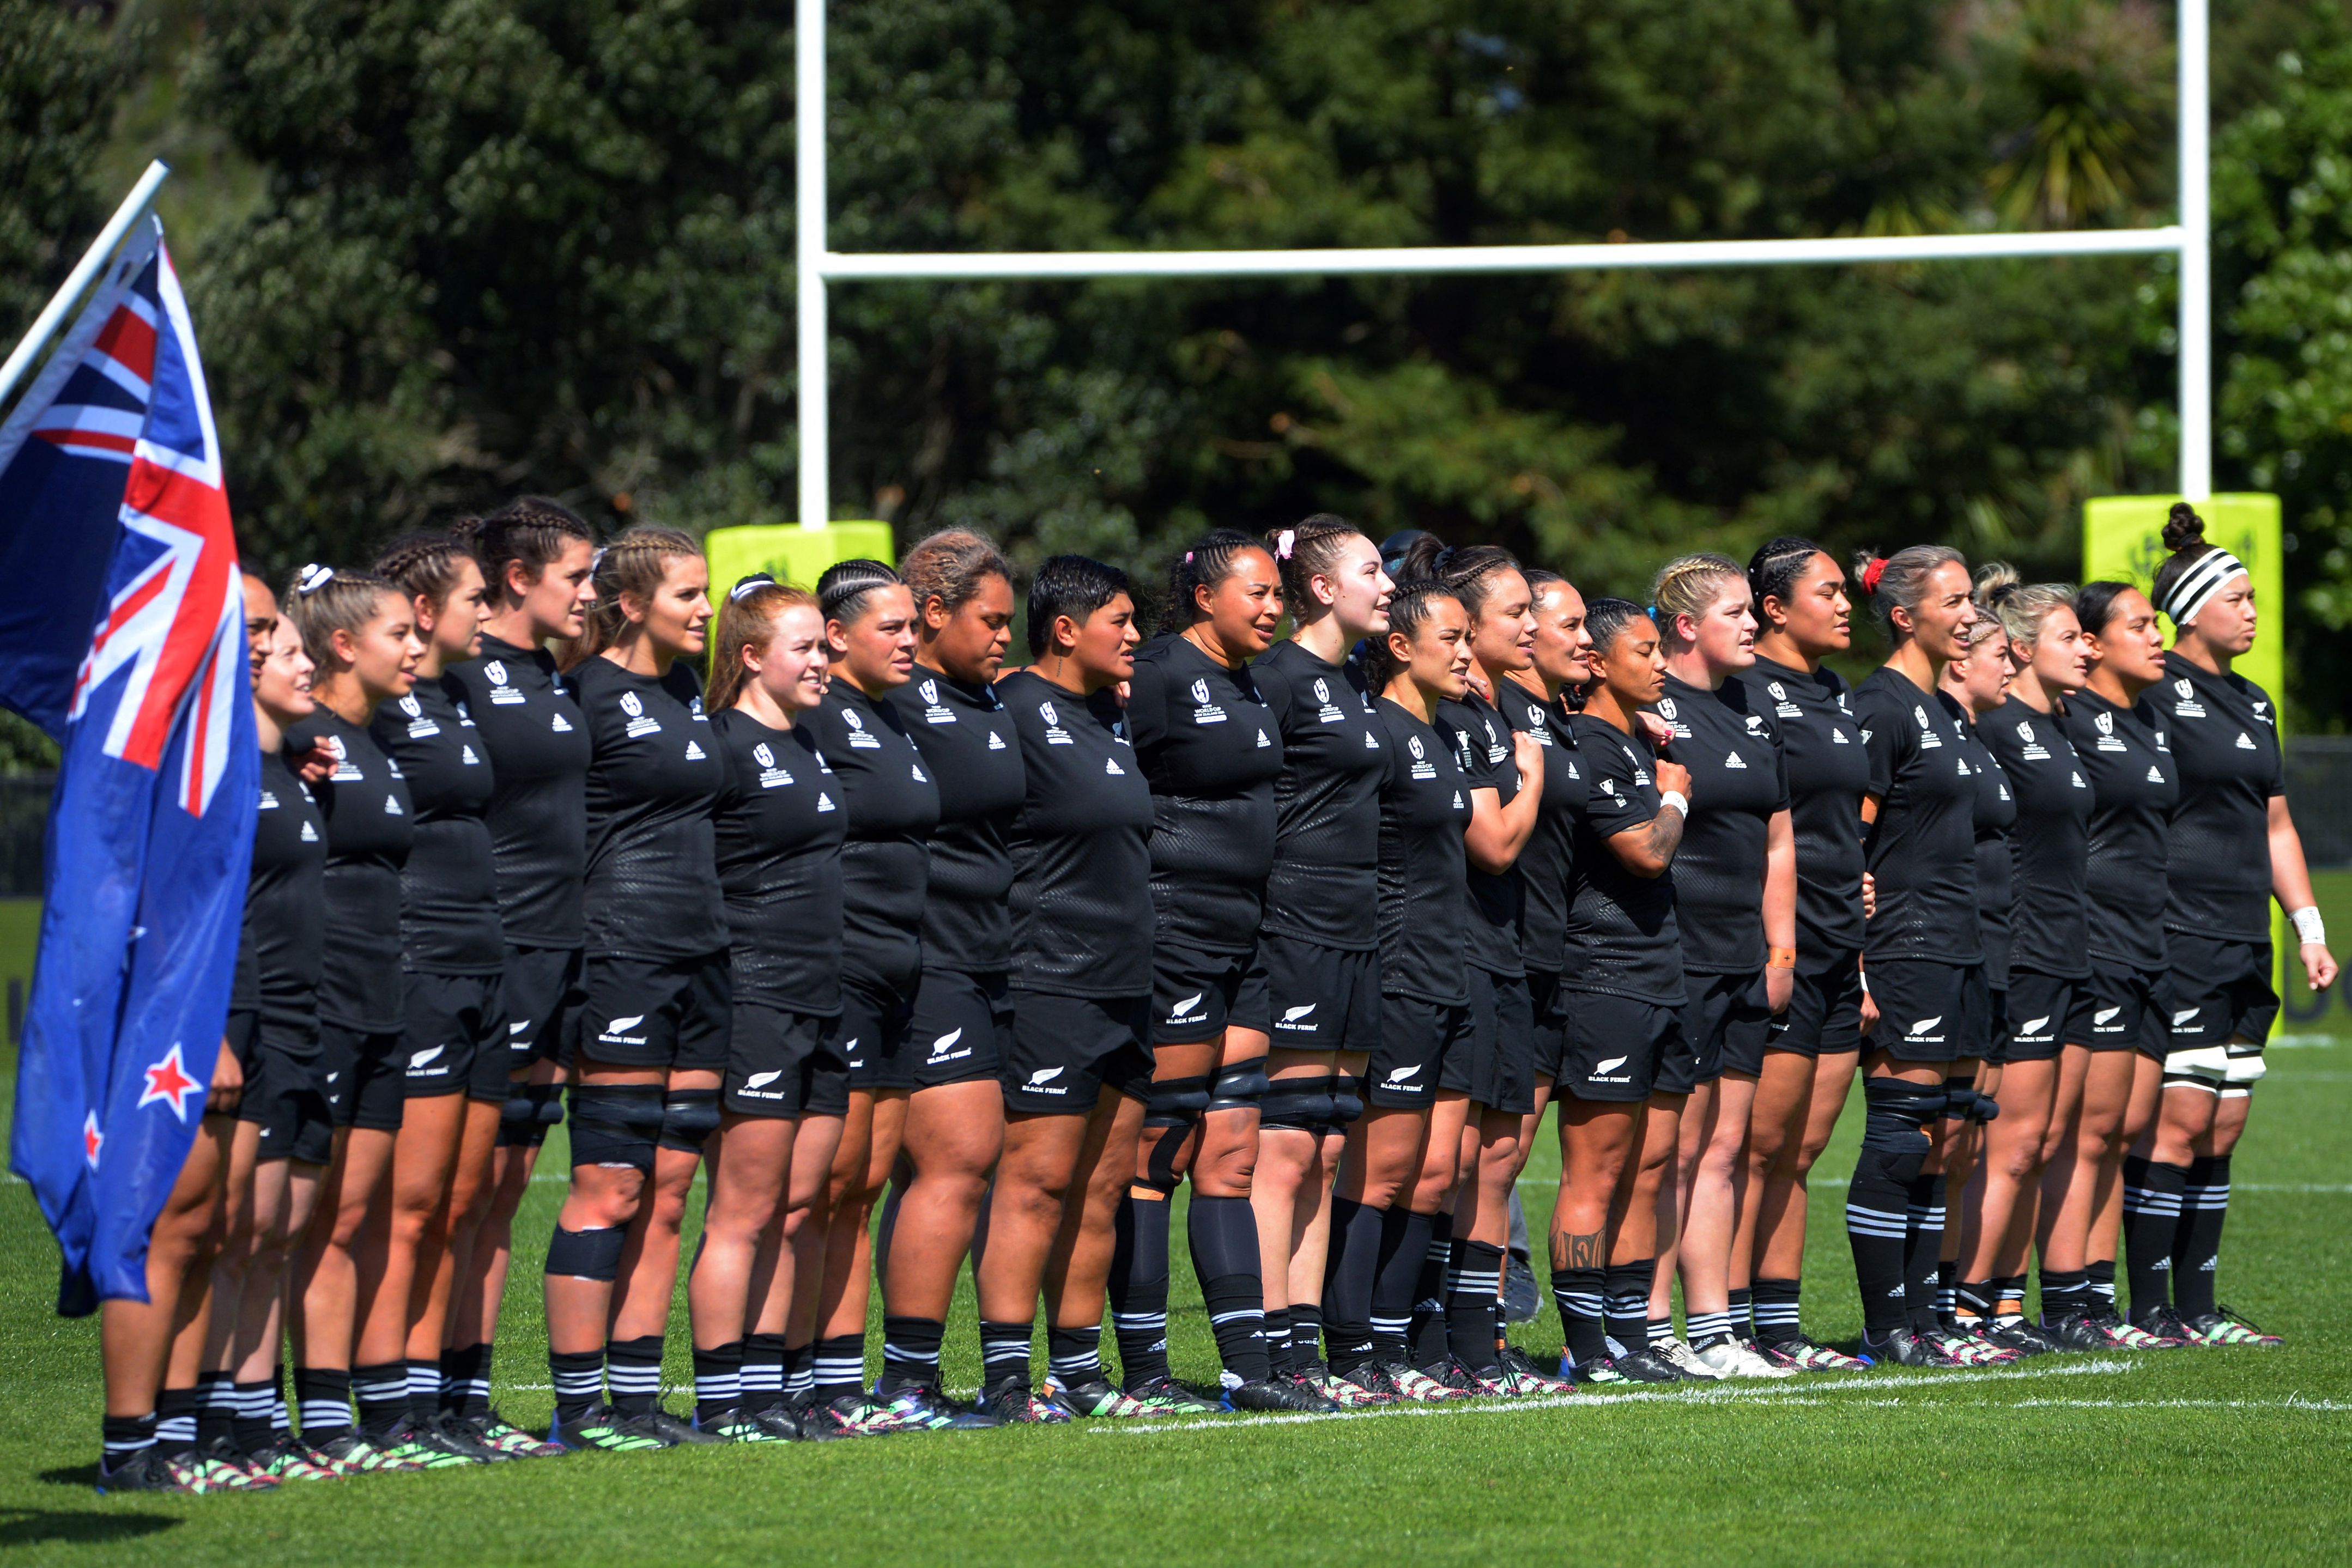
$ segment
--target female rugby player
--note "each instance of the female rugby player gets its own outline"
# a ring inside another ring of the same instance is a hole
[[[1963,1333],[2021,1354],[2040,1354],[2056,1345],[2023,1312],[2023,1283],[2057,1088],[2062,1045],[2070,1028],[2087,1032],[2091,1012],[2086,917],[2087,831],[2094,801],[2089,780],[2064,732],[2060,707],[2084,683],[2092,658],[2065,584],[2021,584],[2014,569],[1996,563],[1978,572],[1977,594],[1984,612],[1999,620],[2009,640],[2011,674],[2005,701],[1979,719],[1976,735],[1998,762],[2016,803],[2009,938],[2009,984],[1995,1048],[1979,1091],[1995,1097],[2000,1114],[1981,1125],[1982,1145],[1961,1206],[1955,1327]]]
[[[1378,1402],[1378,1396],[1331,1372],[1320,1358],[1323,1283],[1329,1239],[1358,1207],[1329,1195],[1348,1126],[1362,1113],[1362,1075],[1381,1024],[1378,912],[1379,789],[1389,761],[1368,678],[1349,650],[1385,634],[1393,587],[1370,540],[1345,519],[1319,513],[1265,538],[1280,572],[1292,635],[1263,653],[1251,669],[1253,682],[1277,727],[1285,768],[1275,783],[1276,831],[1259,944],[1273,1028],[1251,1196],[1256,1217],[1269,1347],[1294,1375],[1343,1406]]]
[[[331,772],[314,788],[329,841],[324,895],[318,912],[323,942],[319,1067],[335,1128],[332,1158],[297,1264],[293,1331],[304,1441],[341,1464],[363,1469],[469,1462],[431,1433],[379,1443],[403,1424],[408,1406],[406,1369],[397,1362],[397,1333],[361,1396],[365,1435],[353,1429],[349,1407],[361,1304],[378,1294],[385,1266],[385,1232],[368,1224],[389,1177],[405,1098],[401,942],[401,873],[413,843],[415,807],[407,785],[369,730],[379,705],[409,696],[425,653],[408,597],[383,579],[312,565],[299,573],[284,606],[314,664],[314,713],[289,731],[289,748],[299,753],[322,744],[336,758]]]
[[[1564,1327],[1563,1373],[1588,1384],[1679,1381],[1685,1374],[1648,1347],[1648,1303],[1654,1277],[1660,1152],[1648,1186],[1642,1186],[1643,1124],[1661,1066],[1684,1048],[1680,1013],[1686,996],[1671,872],[1690,809],[1690,771],[1654,752],[1634,716],[1662,697],[1666,669],[1656,626],[1641,607],[1621,599],[1590,601],[1587,618],[1597,678],[1572,730],[1588,788],[1572,852],[1576,877],[1567,924],[1561,987],[1570,993],[1557,1094],[1563,1176],[1549,1237],[1552,1286]]]
[[[2132,1320],[2141,1329],[2209,1343],[2280,1343],[2215,1301],[2216,1259],[2229,1194],[2229,1160],[2247,1121],[2252,1086],[2263,1075],[2262,1048],[2276,1012],[2267,902],[2273,896],[2288,914],[2307,985],[2323,991],[2337,974],[2285,796],[2275,707],[2269,695],[2231,668],[2251,648],[2258,627],[2252,584],[2242,562],[2203,538],[2204,522],[2187,503],[2175,503],[2161,537],[2171,553],[2155,577],[2154,596],[2176,631],[2162,685],[2146,697],[2166,722],[2181,790],[2168,841],[2165,926],[2172,960],[2169,1030],[2159,1117],[2126,1169]]]
[[[709,1196],[702,1242],[689,1276],[698,1428],[741,1442],[833,1436],[842,1427],[832,1410],[787,1397],[783,1361],[795,1297],[814,1301],[801,1276],[822,1270],[823,1234],[809,1219],[826,1194],[849,1095],[847,1067],[836,1050],[841,1003],[842,852],[847,818],[840,787],[804,718],[824,701],[829,658],[824,620],[814,596],[761,575],[739,582],[720,608],[710,688],[711,727],[728,775],[714,809],[714,850],[730,934],[730,1029],[719,1127],[706,1145]]]
[[[446,1243],[454,1226],[471,1228],[488,1185],[492,1147],[507,1096],[508,1025],[501,988],[504,950],[492,841],[484,813],[493,792],[493,765],[469,713],[464,687],[446,672],[478,651],[486,594],[480,567],[461,539],[446,533],[412,537],[389,546],[374,570],[406,594],[425,651],[412,692],[378,707],[372,735],[408,783],[415,812],[413,847],[402,871],[402,958],[405,1012],[403,1122],[394,1149],[385,1270],[364,1313],[354,1358],[354,1381],[362,1396],[404,1362],[405,1429],[434,1432],[478,1461],[506,1458],[442,1406],[442,1354],[455,1269]]]
[[[593,601],[593,538],[585,522],[551,499],[524,496],[466,528],[488,594],[478,656],[449,667],[494,777],[486,813],[496,871],[504,954],[502,996],[506,1012],[505,1098],[491,1158],[489,1190],[469,1224],[453,1216],[448,1246],[457,1271],[443,1353],[445,1409],[471,1424],[484,1442],[509,1454],[528,1457],[561,1452],[504,1420],[490,1404],[490,1367],[510,1257],[512,1223],[547,1132],[562,1115],[560,1076],[570,1059],[582,983],[589,737],[584,716],[562,680],[548,644],[582,638]]]
[[[1388,763],[1381,783],[1377,880],[1381,1013],[1378,1039],[1367,1061],[1364,1113],[1347,1128],[1348,1147],[1336,1188],[1322,1310],[1334,1375],[1376,1396],[1421,1402],[1446,1401],[1467,1394],[1414,1366],[1408,1345],[1410,1324],[1429,1249],[1433,1211],[1412,1204],[1434,1144],[1448,1159],[1459,1149],[1468,1101],[1461,1090],[1443,1088],[1449,1055],[1466,1051],[1470,1027],[1465,967],[1470,919],[1464,834],[1474,818],[1470,784],[1457,765],[1454,746],[1433,727],[1439,703],[1462,696],[1472,661],[1470,619],[1456,597],[1434,581],[1407,580],[1390,597],[1387,632],[1368,653],[1364,674],[1379,695],[1380,744]]]
[[[658,1404],[663,1343],[674,1290],[683,1210],[705,1140],[720,1121],[719,1085],[728,1057],[731,1012],[728,929],[719,898],[710,809],[726,779],[695,672],[712,615],[707,566],[692,539],[669,528],[635,528],[622,534],[597,559],[586,655],[563,673],[590,731],[583,983],[571,1109],[571,1186],[550,1240],[545,1267],[551,1369],[557,1406],[549,1438],[571,1448],[631,1449],[721,1440],[670,1416]]]
[[[1509,1194],[1524,1157],[1518,1140],[1524,1119],[1534,1112],[1535,1024],[1518,931],[1526,894],[1517,862],[1541,819],[1544,748],[1522,703],[1509,715],[1495,703],[1499,683],[1531,669],[1535,623],[1527,580],[1509,553],[1493,546],[1451,549],[1422,533],[1402,547],[1392,538],[1383,553],[1400,559],[1399,581],[1427,578],[1451,591],[1470,619],[1474,676],[1463,695],[1440,701],[1433,718],[1469,782],[1473,819],[1465,841],[1471,903],[1467,956],[1468,1033],[1462,1051],[1448,1055],[1440,1088],[1463,1094],[1461,1128],[1451,1126],[1451,1096],[1433,1104],[1426,1155],[1409,1198],[1412,1210],[1431,1216],[1432,1233],[1416,1301],[1412,1351],[1416,1366],[1460,1389],[1501,1393],[1496,1312],[1509,1233]]]
[[[1939,687],[1945,664],[1965,654],[1975,613],[1967,566],[1956,550],[1916,545],[1887,558],[1865,556],[1856,567],[1891,645],[1889,661],[1858,687],[1852,704],[1872,774],[1863,807],[1866,866],[1876,885],[1876,909],[1866,924],[1863,963],[1878,1019],[1864,1043],[1867,1124],[1847,1206],[1847,1229],[1864,1301],[1863,1355],[1922,1367],[1967,1364],[1929,1333],[1946,1206],[1944,1177],[1929,1162],[1947,1142],[1947,1079],[1973,1076],[1990,1017],[1974,874],[1975,777],[1963,750],[1964,715]]]
[[[997,1079],[1010,1041],[1011,888],[1013,872],[1007,841],[1025,792],[1018,734],[991,685],[1003,667],[1014,605],[1011,567],[985,538],[956,529],[933,536],[908,550],[899,568],[913,600],[917,637],[915,678],[888,695],[940,790],[940,823],[929,838],[928,891],[920,929],[922,967],[909,1026],[915,1065],[891,1213],[885,1219],[883,1397],[908,1402],[902,1416],[929,1424],[938,1418],[939,1352],[958,1270],[971,1247],[1003,1137],[1003,1090]]]
[[[1871,780],[1868,760],[1845,685],[1822,661],[1851,646],[1851,607],[1844,571],[1808,538],[1783,537],[1766,542],[1749,560],[1748,574],[1759,622],[1754,664],[1730,677],[1745,689],[1742,712],[1760,717],[1780,746],[1789,782],[1797,880],[1795,947],[1789,1005],[1769,1034],[1750,1117],[1747,1178],[1734,1239],[1729,1296],[1735,1335],[1746,1335],[1752,1316],[1753,1342],[1764,1359],[1797,1370],[1854,1370],[1865,1364],[1803,1334],[1800,1316],[1809,1171],[1826,1145],[1848,1095],[1868,1005],[1857,967],[1865,922],[1860,806]]]
[[[921,965],[919,934],[928,875],[927,838],[940,819],[940,791],[888,695],[912,679],[916,640],[912,598],[896,572],[879,561],[854,559],[830,566],[818,580],[815,593],[826,619],[831,664],[828,696],[805,720],[835,774],[848,821],[842,855],[844,910],[840,1046],[850,1073],[850,1090],[825,1219],[826,1249],[814,1361],[814,1399],[854,1430],[886,1429],[893,1423],[885,1406],[866,1397],[865,1342],[871,1270],[869,1218],[900,1151],[915,1071],[908,1030]]]
[[[2094,1288],[2094,1270],[2103,1262],[2111,1284],[2124,1154],[2153,1116],[2168,1040],[2165,1010],[2168,946],[2161,919],[2142,916],[2164,883],[2169,821],[2179,797],[2179,778],[2162,723],[2139,697],[2164,677],[2161,635],[2155,609],[2138,588],[2104,580],[2083,586],[2073,604],[2095,660],[2083,688],[2064,704],[2064,727],[2094,792],[2086,864],[2091,1007],[2088,1027],[2067,1030],[2036,1222],[2043,1329],[2066,1349],[2154,1348],[2180,1343],[2126,1324]]]
[[[1979,1066],[1971,1076],[1946,1079],[1946,1138],[1924,1168],[1943,1176],[1948,1202],[1933,1297],[1925,1314],[1912,1302],[1913,1329],[1976,1364],[2013,1360],[2022,1353],[1969,1331],[1962,1333],[1957,1321],[1958,1260],[1971,1220],[1967,1206],[1987,1122],[1998,1114],[1997,1092],[2006,1031],[2004,1009],[2009,988],[2014,871],[2011,834],[2020,810],[2007,776],[1982,737],[1986,716],[2001,706],[2011,669],[2008,635],[1997,617],[1979,601],[1965,654],[1945,664],[1940,688],[1965,714],[1960,745],[1977,785],[1972,820],[1976,894],[1989,1001],[1978,1044]]]
[[[1119,1209],[1111,1299],[1127,1396],[1181,1408],[1202,1406],[1170,1377],[1165,1348],[1170,1202],[1181,1175],[1193,1182],[1187,1222],[1191,1251],[1223,1368],[1221,1402],[1226,1408],[1328,1411],[1338,1407],[1320,1392],[1273,1378],[1265,1334],[1261,1250],[1249,1197],[1270,1027],[1258,937],[1276,833],[1275,783],[1284,766],[1278,727],[1251,677],[1248,662],[1267,650],[1283,609],[1280,580],[1271,554],[1248,535],[1223,528],[1196,540],[1171,566],[1166,619],[1173,627],[1138,652],[1125,705],[1127,732],[1153,794],[1154,1081],[1133,1179]]]
[[[999,681],[996,695],[1014,717],[1025,775],[1024,804],[1014,832],[1013,1039],[1002,1072],[1007,1123],[977,1278],[984,1375],[982,1410],[1005,1421],[1163,1414],[1165,1407],[1131,1399],[1108,1383],[1099,1362],[1099,1339],[1118,1199],[1129,1185],[1153,1069],[1150,1047],[1153,914],[1149,892],[1153,800],[1115,704],[1115,685],[1131,677],[1139,633],[1126,575],[1085,557],[1054,556],[1041,564],[1030,588],[1027,622],[1033,664]],[[1042,1293],[1049,1320],[1050,1400],[1038,1399],[1031,1385],[1032,1328]]]
[[[1658,574],[1650,594],[1662,634],[1667,673],[1656,712],[1674,727],[1673,755],[1693,776],[1692,806],[1673,877],[1687,998],[1682,1012],[1683,1047],[1663,1068],[1654,1093],[1664,1102],[1683,1099],[1671,1176],[1660,1187],[1658,1270],[1647,1308],[1654,1350],[1688,1375],[1778,1378],[1791,1374],[1749,1348],[1729,1306],[1738,1201],[1752,1106],[1773,1019],[1788,1009],[1796,956],[1796,853],[1784,758],[1763,716],[1748,708],[1751,688],[1730,678],[1755,664],[1753,594],[1743,568],[1721,555],[1695,554],[1672,561]],[[1673,1337],[1669,1291],[1675,1272],[1682,1281],[1688,1342]]]
[[[268,586],[249,574],[244,579],[249,622],[264,627],[253,665],[253,699],[261,754],[260,800],[228,1040],[246,1041],[239,1057],[245,1082],[234,1106],[238,1123],[230,1162],[229,1228],[215,1272],[207,1364],[215,1379],[228,1383],[231,1431],[200,1445],[207,1468],[226,1462],[282,1480],[327,1479],[341,1473],[290,1435],[282,1392],[285,1285],[291,1250],[309,1222],[331,1147],[332,1125],[315,1070],[318,988],[323,955],[317,913],[324,894],[325,819],[282,750],[286,730],[315,712],[310,660],[290,621],[279,615]]]

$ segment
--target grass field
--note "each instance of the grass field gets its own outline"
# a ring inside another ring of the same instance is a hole
[[[1882,1372],[1719,1391],[1600,1396],[1318,1419],[1238,1416],[560,1459],[471,1471],[373,1477],[273,1495],[158,1500],[98,1498],[91,1490],[99,1403],[96,1322],[53,1316],[55,1251],[23,1185],[0,1191],[0,1558],[57,1563],[414,1563],[1076,1562],[1131,1563],[1451,1562],[1919,1563],[2352,1562],[2352,1190],[2344,1128],[2352,1124],[2352,1022],[2333,998],[2324,1018],[2284,1025],[2237,1166],[2221,1294],[2289,1339],[2284,1350],[2051,1357],[1983,1373]],[[518,1260],[497,1374],[502,1407],[516,1419],[542,1423],[549,1410],[536,1266],[562,1188],[543,1176],[517,1230],[530,1256]],[[1860,1326],[1839,1214],[1859,1117],[1850,1113],[1814,1184],[1808,1319],[1816,1333],[1850,1341]],[[1180,1375],[1211,1377],[1214,1350],[1180,1248],[1171,1347]],[[970,1387],[979,1372],[969,1291],[949,1329],[948,1383]],[[1537,1226],[1549,1209],[1557,1155],[1545,1150],[1529,1171],[1526,1197]],[[689,1387],[682,1296],[669,1343],[672,1390]],[[1538,1354],[1558,1351],[1556,1318],[1517,1330]]]

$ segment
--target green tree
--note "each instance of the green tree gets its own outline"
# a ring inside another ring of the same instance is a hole
[[[2300,46],[2276,57],[2269,99],[2251,110],[2220,138],[2214,194],[2217,231],[2217,313],[2226,334],[2216,359],[2227,367],[2219,412],[2221,481],[2280,494],[2287,528],[2290,598],[2284,619],[2297,721],[2340,730],[2352,712],[2352,27],[2332,8],[2317,12]]]

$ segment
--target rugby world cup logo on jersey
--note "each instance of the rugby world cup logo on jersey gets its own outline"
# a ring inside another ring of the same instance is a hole
[[[957,722],[954,714],[940,704],[939,686],[935,678],[926,678],[918,686],[918,694],[926,706],[924,716],[927,722],[935,725]]]
[[[1942,745],[1940,737],[1927,715],[1923,706],[1915,706],[1915,717],[1920,728],[1920,745],[1921,748],[1938,747]]]
[[[841,716],[848,730],[847,743],[853,749],[878,749],[881,746],[880,739],[866,730],[861,717],[856,710],[845,707]]]
[[[1331,723],[1340,721],[1341,715],[1338,707],[1332,704],[1327,680],[1318,676],[1313,683],[1312,690],[1318,707],[1318,721],[1321,723]]]
[[[659,720],[645,714],[643,701],[635,692],[624,692],[619,699],[619,706],[627,719],[625,728],[625,735],[633,738],[659,732],[662,727]]]
[[[1055,705],[1049,700],[1038,703],[1037,712],[1047,727],[1045,737],[1048,744],[1067,746],[1076,744],[1067,732],[1059,726],[1058,715]]]
[[[493,706],[516,706],[525,704],[525,695],[509,684],[508,668],[501,660],[492,659],[484,664],[484,674],[491,684],[490,701]]]
[[[1202,725],[1224,721],[1227,716],[1223,708],[1212,702],[1210,689],[1205,678],[1197,678],[1191,684],[1190,692],[1195,705],[1193,718],[1196,724]]]
[[[761,784],[763,789],[789,786],[793,782],[792,775],[784,768],[778,766],[774,753],[769,743],[761,742],[755,746],[752,752],[753,759],[761,768]]]
[[[2095,748],[2101,751],[2119,752],[2127,749],[2125,743],[2114,734],[2114,718],[2111,713],[2103,712],[2095,716],[2095,727],[2099,737]]]
[[[1436,776],[1436,770],[1433,763],[1426,758],[1423,743],[1418,736],[1408,737],[1408,747],[1411,758],[1410,774],[1412,779],[1418,780],[1434,779]]]
[[[2176,679],[2172,684],[2176,697],[2174,708],[2177,717],[2206,717],[2205,708],[2196,700],[2194,681],[2185,677]]]

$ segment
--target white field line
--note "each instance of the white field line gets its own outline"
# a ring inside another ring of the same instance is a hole
[[[2344,1037],[2319,1033],[2288,1033],[2273,1035],[2266,1042],[2266,1049],[2305,1049],[2334,1047],[2352,1042]]]
[[[1547,1409],[1584,1409],[1624,1404],[1703,1405],[1767,1401],[1773,1404],[1817,1404],[1825,1396],[1879,1390],[2132,1372],[2146,1364],[2137,1361],[2103,1358],[2078,1364],[1954,1372],[1916,1371],[1876,1373],[1807,1381],[1791,1387],[1763,1384],[1688,1390],[1537,1396],[1501,1403],[1407,1406],[1328,1415],[1271,1413],[1234,1419],[1202,1418],[1165,1424],[1139,1422],[1090,1427],[1094,1434],[1148,1437],[1187,1432],[1339,1420],[1512,1415]]]
[[[2313,1194],[2352,1194],[2352,1184],[2247,1183],[2232,1182],[2232,1191]]]

